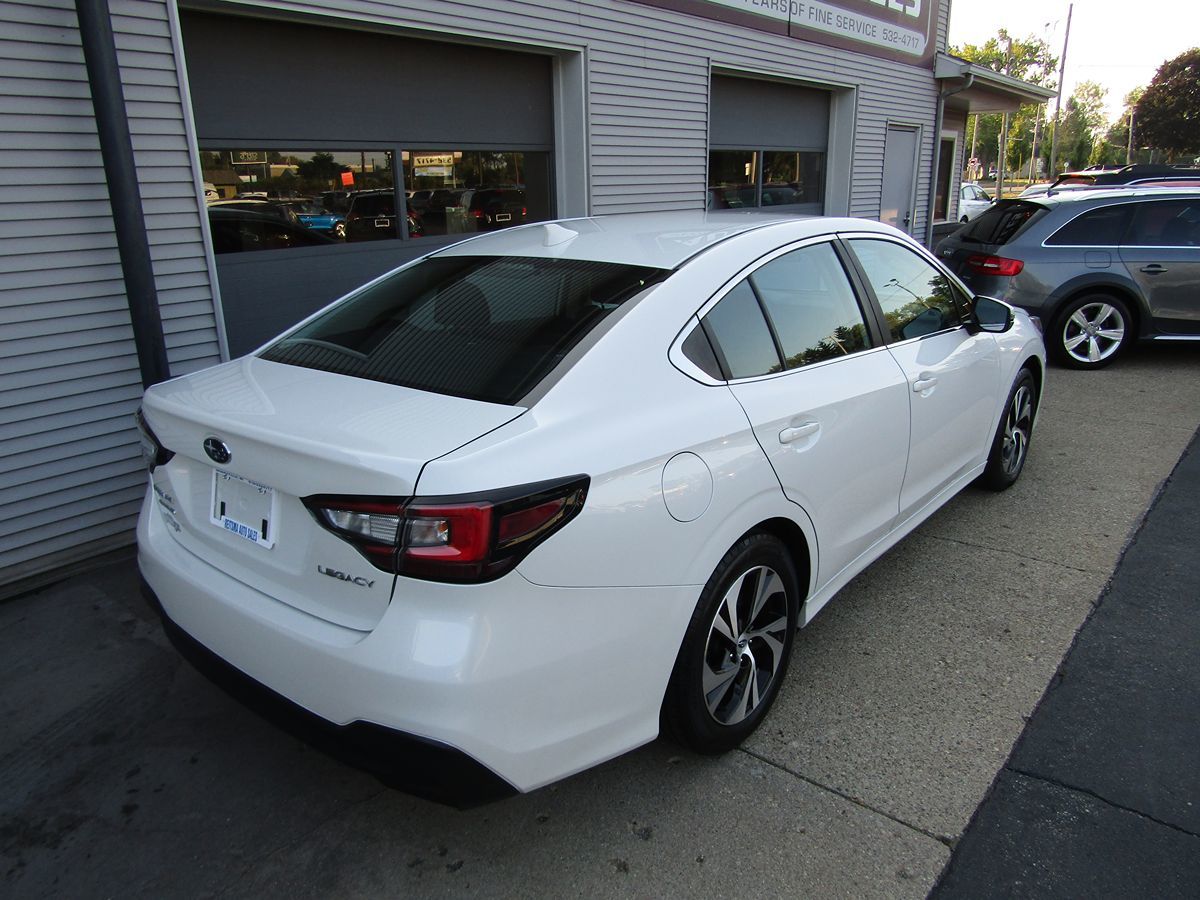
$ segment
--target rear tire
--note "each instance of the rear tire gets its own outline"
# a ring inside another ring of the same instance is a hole
[[[1037,404],[1036,382],[1029,368],[1022,368],[1018,374],[1011,389],[995,435],[984,472],[978,480],[979,485],[994,491],[1002,491],[1012,486],[1019,478],[1026,461]]]
[[[727,552],[705,586],[687,630],[664,699],[662,723],[675,738],[700,754],[717,754],[735,748],[759,726],[774,701],[787,670],[799,614],[800,592],[795,566],[783,544],[775,536],[759,533],[744,537]]]
[[[1125,302],[1110,294],[1090,294],[1077,298],[1066,305],[1056,318],[1054,327],[1046,337],[1047,348],[1056,361],[1068,367],[1087,370],[1101,368],[1111,363],[1123,353],[1133,337],[1133,318],[1129,308]]]

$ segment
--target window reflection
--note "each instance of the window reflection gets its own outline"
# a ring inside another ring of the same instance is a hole
[[[388,150],[291,151],[232,148],[200,151],[205,199],[214,236],[214,252],[223,253],[335,243],[464,234],[498,229],[551,218],[550,153],[540,152],[473,150],[399,150],[404,200],[397,196],[395,152]]]
[[[402,152],[411,236],[462,234],[499,229],[551,218],[549,190],[549,153],[507,151],[428,149]]]
[[[354,240],[398,237],[394,211],[374,217],[357,228],[351,227],[350,214],[354,198],[365,194],[390,197],[394,195],[393,152],[386,150],[352,150],[336,151],[239,149],[201,150],[200,155],[206,199],[215,253],[308,246]],[[281,229],[277,223],[286,223],[292,229]]]
[[[812,151],[763,151],[747,149],[743,150],[712,150],[709,155],[708,209],[715,209],[788,207],[790,212],[820,213],[823,201],[824,173],[824,153]]]
[[[901,341],[959,326],[964,320],[959,304],[961,300],[947,277],[919,256],[906,248],[886,241],[857,239],[850,241],[883,311],[893,341]]]

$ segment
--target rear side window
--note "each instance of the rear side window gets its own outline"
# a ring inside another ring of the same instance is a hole
[[[1131,228],[1123,241],[1124,245],[1167,247],[1189,247],[1200,246],[1200,200],[1166,200],[1137,204]]]
[[[750,279],[766,310],[784,355],[785,368],[790,369],[844,356],[868,348],[870,344],[863,316],[844,270],[830,243],[822,243],[798,249],[777,258],[757,269]]]
[[[965,227],[958,235],[961,241],[969,243],[999,245],[1012,241],[1046,213],[1046,209],[1038,204],[1025,201],[1003,201],[991,206]]]
[[[531,391],[586,334],[626,301],[667,274],[664,270],[602,262],[512,257],[434,257],[399,272],[346,300],[261,352],[262,359],[477,400],[512,405]]]
[[[734,379],[757,376],[782,370],[782,364],[773,339],[754,291],[747,280],[742,280],[704,318],[703,325],[729,377]]]
[[[1133,204],[1120,204],[1090,210],[1077,216],[1057,231],[1046,240],[1046,245],[1065,246],[1115,246],[1120,243],[1128,225],[1133,209]]]

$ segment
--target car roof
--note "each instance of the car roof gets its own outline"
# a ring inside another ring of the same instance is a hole
[[[894,228],[869,220],[734,210],[696,211],[633,213],[571,219],[526,225],[474,237],[436,252],[434,256],[522,256],[600,261],[672,269],[713,245],[764,228],[787,229],[787,241],[841,231],[874,231],[887,234],[900,234]]]
[[[1200,198],[1200,187],[1162,186],[1148,184],[1122,187],[1101,188],[1095,187],[1085,189],[1067,190],[1055,189],[1046,195],[1012,199],[1053,207],[1063,204],[1076,204],[1088,202],[1099,202],[1115,200],[1131,200],[1148,198]]]

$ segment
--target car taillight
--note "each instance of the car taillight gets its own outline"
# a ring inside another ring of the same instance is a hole
[[[467,496],[426,498],[372,498],[325,495],[303,498],[304,504],[323,527],[355,546],[371,563],[382,570],[426,580],[470,583],[492,580],[512,570],[535,547],[565,525],[582,509],[590,481],[586,475]]]
[[[148,471],[152,474],[156,467],[167,464],[175,453],[165,448],[157,438],[147,422],[140,407],[135,414],[135,421],[139,430],[141,452]]]
[[[1023,270],[1023,261],[1019,260],[990,255],[974,254],[967,259],[967,265],[973,270],[982,274],[1006,276],[1015,276]]]
[[[474,218],[478,219],[482,217],[483,213],[481,209],[475,209],[471,211],[471,215],[472,214]]]

